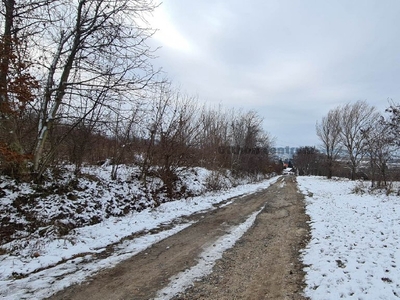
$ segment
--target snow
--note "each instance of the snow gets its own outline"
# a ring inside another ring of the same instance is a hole
[[[258,211],[250,215],[245,222],[231,228],[229,233],[221,237],[212,245],[206,248],[200,255],[198,264],[172,277],[168,286],[158,292],[157,297],[153,300],[166,300],[170,299],[179,293],[184,291],[187,287],[191,286],[194,281],[206,275],[210,274],[216,261],[221,258],[224,251],[232,247],[236,242],[253,224],[257,216],[264,208],[265,206]]]
[[[241,185],[227,190],[165,203],[155,208],[149,208],[120,217],[110,217],[97,224],[75,229],[61,238],[49,239],[45,237],[33,236],[3,245],[2,249],[13,249],[13,254],[0,255],[1,268],[0,273],[0,296],[4,299],[42,299],[70,285],[81,282],[86,278],[102,269],[111,267],[124,260],[144,250],[153,244],[191,225],[180,218],[202,211],[215,209],[215,204],[226,201],[230,198],[251,193],[266,187],[276,181],[277,177],[257,183]],[[117,249],[112,255],[105,259],[96,258],[96,254],[105,251],[107,246],[117,244]],[[177,223],[172,229],[153,234],[149,232],[160,226]],[[123,240],[127,237],[144,231],[148,233],[138,238]],[[197,176],[206,178],[206,174],[198,172]],[[199,180],[195,180],[190,184],[194,185],[199,184]]]
[[[318,177],[298,177],[298,182],[301,190],[306,196],[306,211],[311,219],[311,239],[307,247],[302,253],[306,274],[306,284],[305,295],[313,299],[400,299],[400,198],[395,195],[385,195],[385,193],[371,193],[355,194],[354,190],[364,184],[345,180],[329,180]]]
[[[191,225],[191,223],[177,225],[177,226],[170,230],[163,231],[153,235],[146,235],[130,241],[123,242],[112,255],[104,259],[96,260],[92,254],[88,254],[82,253],[82,256],[72,257],[61,264],[56,265],[52,267],[48,263],[48,269],[30,274],[28,277],[17,280],[0,280],[0,294],[3,299],[43,299],[73,284],[82,282],[89,276],[103,269],[112,267],[149,247],[153,244]],[[61,249],[57,251],[46,255],[50,262],[55,257],[57,252],[67,254],[69,249]],[[10,265],[7,260],[8,266],[2,262],[2,268],[11,268],[18,271],[18,266]],[[46,265],[46,258],[42,260]]]
[[[300,189],[306,197],[306,212],[310,217],[311,236],[308,245],[301,251],[300,256],[305,266],[306,278],[305,296],[312,299],[400,299],[400,197],[393,194],[371,193],[365,189],[366,183],[354,182],[342,179],[328,180],[321,177],[297,177]],[[255,184],[245,184],[223,191],[205,194],[171,202],[167,202],[155,208],[149,207],[139,212],[130,213],[124,216],[111,216],[103,219],[98,224],[77,228],[58,238],[50,238],[38,235],[26,236],[8,244],[0,245],[9,252],[0,256],[0,299],[42,299],[72,284],[82,282],[88,277],[105,268],[109,268],[149,247],[153,244],[191,225],[184,217],[196,212],[215,209],[215,204],[230,205],[229,198],[254,192],[275,182],[277,177]],[[217,240],[212,247],[204,248],[197,265],[179,274],[174,274],[169,285],[158,293],[159,299],[166,299],[183,290],[195,280],[211,271],[216,259],[220,258],[223,252],[234,244],[253,222],[258,212],[254,212],[246,222],[230,229],[230,233]],[[0,183],[2,191],[1,205],[9,205],[17,197],[31,192],[30,187],[20,183],[18,191],[12,191],[4,183]],[[110,182],[108,192],[104,192],[103,205],[118,191],[119,195],[131,195],[136,187],[120,184],[119,188]],[[203,179],[195,180],[189,176],[185,179],[193,190],[201,191],[205,188],[202,184],[209,174],[199,169],[196,175]],[[106,258],[96,255],[104,252],[109,245],[114,245],[114,252]],[[128,180],[132,173],[122,167],[120,171],[121,181]],[[109,170],[98,171],[97,176],[108,180]],[[155,234],[151,233],[152,229],[159,228],[167,225],[169,230],[162,230]],[[49,214],[56,210],[56,206],[49,206]],[[50,226],[41,228],[42,232],[52,230]],[[136,233],[141,233],[135,238],[127,238]],[[357,194],[354,190],[365,191]],[[17,214],[9,216],[17,218]]]

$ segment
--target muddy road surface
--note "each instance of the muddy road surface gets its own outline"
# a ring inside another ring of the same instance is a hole
[[[209,249],[219,239],[228,233],[230,229],[243,223],[255,212],[260,211],[251,227],[236,242],[233,247],[225,251],[220,259],[216,261],[211,273],[196,280],[189,287],[173,296],[173,300],[194,299],[230,299],[305,299],[302,295],[304,284],[303,266],[299,258],[299,250],[305,247],[308,240],[308,217],[305,213],[303,197],[298,190],[294,176],[282,176],[277,182],[266,189],[250,195],[233,199],[232,203],[209,212],[193,215],[194,224],[110,269],[102,271],[82,284],[69,287],[49,298],[53,300],[58,299],[95,300],[110,299],[128,300],[161,299],[171,299],[170,295],[162,292],[178,274],[199,264],[199,259],[205,248]]]

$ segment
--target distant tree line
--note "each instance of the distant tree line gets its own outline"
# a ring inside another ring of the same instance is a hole
[[[323,146],[320,151],[314,147],[302,147],[296,154],[294,158],[295,164],[304,175],[314,174],[319,175],[324,175],[328,177],[337,176],[347,177],[353,180],[362,178],[371,180],[372,186],[385,186],[389,180],[399,179],[399,171],[397,165],[400,136],[400,105],[392,103],[386,111],[386,117],[377,111],[375,107],[371,106],[365,101],[358,101],[354,103],[348,103],[330,110],[316,125],[316,132]]]
[[[201,166],[213,169],[228,169],[237,174],[269,173],[275,170],[268,151],[256,153],[239,149],[270,149],[272,138],[262,128],[262,118],[252,110],[247,112],[200,106],[195,98],[185,95],[173,87],[151,63],[154,53],[147,43],[154,33],[146,22],[146,16],[157,7],[152,1],[108,0],[80,0],[76,1],[48,0],[3,0],[0,4],[1,37],[0,42],[0,173],[16,178],[40,181],[48,170],[65,163],[72,163],[78,176],[84,163],[101,163],[107,161],[112,163],[111,178],[116,178],[119,164],[135,163],[141,168],[140,180],[146,185],[149,174],[160,177],[171,195],[177,174],[185,166]],[[220,153],[221,147],[239,150]]]

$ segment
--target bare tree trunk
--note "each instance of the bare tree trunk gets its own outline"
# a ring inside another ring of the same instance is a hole
[[[327,176],[328,179],[332,178],[333,174],[333,167],[336,160],[341,149],[340,144],[340,131],[341,133],[340,124],[340,112],[338,108],[333,110],[329,111],[327,116],[323,118],[321,123],[316,123],[316,128],[317,134],[323,144],[325,151],[326,156]]]
[[[1,42],[0,71],[0,112],[3,119],[5,115],[5,112],[8,111],[7,105],[9,105],[8,94],[8,90],[7,77],[9,70],[10,58],[11,54],[12,36],[12,31],[14,18],[14,14],[15,0],[2,0],[5,5],[5,15],[4,17],[5,21],[4,26],[4,30]]]
[[[54,9],[56,15],[65,15],[64,17],[48,22],[49,37],[43,36],[44,40],[49,43],[49,48],[44,50],[44,57],[52,62],[48,67],[47,79],[43,86],[43,94],[40,100],[38,129],[36,145],[33,152],[33,171],[38,174],[46,160],[46,150],[49,133],[54,125],[55,119],[60,119],[60,124],[70,122],[69,117],[79,118],[77,101],[90,101],[84,97],[87,92],[108,89],[108,99],[104,106],[111,110],[118,110],[117,103],[134,99],[133,94],[138,90],[145,89],[156,74],[148,60],[152,57],[150,49],[145,43],[146,39],[150,38],[151,34],[147,29],[139,28],[133,19],[151,11],[155,8],[151,1],[140,2],[130,1],[80,0],[77,4],[68,2],[61,2]],[[73,115],[65,114],[70,110]],[[68,93],[69,98],[65,97]]]
[[[19,56],[19,52],[24,50],[23,42],[15,27],[16,23],[20,25],[16,10],[16,2],[13,0],[2,0],[5,10],[3,16],[4,28],[0,42],[0,159],[10,175],[14,176],[18,176],[26,159],[25,152],[18,134],[18,123],[27,102],[31,101],[31,91],[34,87],[34,82],[27,71],[25,61],[28,58]]]
[[[40,160],[43,155],[43,151],[48,135],[48,133],[51,129],[65,94],[71,70],[81,43],[82,36],[81,25],[82,9],[85,1],[80,1],[78,5],[73,44],[65,64],[62,71],[58,86],[57,85],[55,96],[53,101],[54,103],[50,110],[49,114],[47,116],[47,109],[50,105],[52,94],[53,82],[56,82],[54,77],[57,64],[61,58],[61,54],[68,37],[65,37],[64,34],[61,35],[58,50],[55,55],[51,66],[46,85],[44,98],[42,102],[41,118],[39,119],[38,138],[34,152],[33,171],[38,173]]]

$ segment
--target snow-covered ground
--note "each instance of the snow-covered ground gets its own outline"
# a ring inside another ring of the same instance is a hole
[[[278,179],[276,177],[256,184],[244,184],[228,190],[206,194],[202,196],[194,197],[165,203],[155,208],[149,208],[120,217],[110,217],[97,224],[74,229],[70,233],[59,238],[48,239],[38,236],[32,236],[25,238],[26,242],[21,244],[21,239],[1,246],[5,249],[14,249],[12,253],[0,255],[0,298],[5,299],[42,299],[74,283],[81,283],[84,279],[102,269],[110,267],[144,250],[153,244],[187,227],[190,223],[180,222],[170,229],[154,234],[150,233],[152,229],[175,222],[180,218],[201,211],[214,209],[216,204],[236,196],[248,194],[267,187]],[[239,228],[251,226],[252,222],[232,231],[235,233],[230,238],[219,241],[218,253],[212,253],[215,259],[229,246],[226,241],[234,241],[245,232]],[[96,259],[96,254],[105,251],[106,246],[119,243],[112,255],[104,259]],[[199,276],[210,268],[211,262],[206,262],[206,268],[200,268],[194,277]],[[124,238],[143,231],[149,232],[137,238],[124,240]],[[179,286],[183,287],[186,285],[179,282]],[[20,250],[15,251],[19,246]]]
[[[314,300],[327,299],[400,299],[400,197],[393,194],[388,196],[383,193],[368,194],[355,194],[353,189],[361,183],[344,180],[329,180],[319,177],[297,177],[300,189],[306,196],[307,211],[311,219],[311,240],[301,254],[306,269],[306,282],[305,295]],[[167,203],[155,208],[149,208],[120,217],[110,217],[97,224],[76,229],[58,239],[43,239],[35,236],[26,241],[27,245],[21,248],[17,254],[0,254],[0,299],[41,299],[71,284],[81,282],[87,277],[101,269],[110,267],[190,225],[188,222],[179,222],[167,230],[151,234],[152,229],[171,223],[195,212],[214,208],[213,204],[219,203],[234,196],[250,193],[266,187],[278,178],[273,178],[260,183],[243,185],[224,191]],[[218,247],[202,254],[205,258],[195,267],[175,276],[175,280],[165,289],[159,292],[161,298],[172,295],[181,290],[193,280],[210,271],[215,260],[243,234],[252,223],[258,213],[254,213],[246,222],[230,230],[230,235],[222,237],[217,241]],[[96,254],[105,250],[107,245],[117,243],[113,254],[104,259],[96,258]],[[136,238],[124,240],[123,238],[142,231],[149,233]]]
[[[343,180],[329,180],[319,177],[297,177],[301,191],[306,195],[307,212],[311,218],[311,224],[312,234],[310,242],[303,252],[303,261],[306,266],[306,285],[305,294],[312,299],[318,300],[325,299],[400,299],[400,197],[395,195],[387,196],[383,193],[368,194],[370,193],[358,194],[353,193],[355,187],[360,187],[360,183]]]

